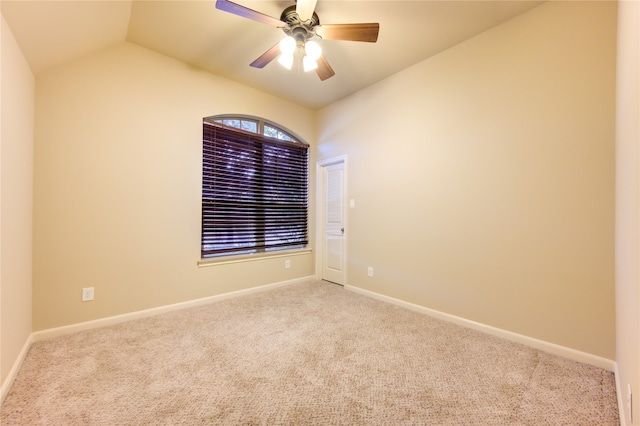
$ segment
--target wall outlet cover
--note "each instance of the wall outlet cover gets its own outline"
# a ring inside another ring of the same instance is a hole
[[[94,299],[94,289],[93,287],[89,287],[87,288],[83,288],[82,291],[82,301],[90,301]]]

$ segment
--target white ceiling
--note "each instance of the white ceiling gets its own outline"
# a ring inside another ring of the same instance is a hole
[[[319,108],[344,97],[530,9],[538,5],[541,1],[420,0],[406,1],[319,0],[316,8],[321,24],[380,22],[378,43],[368,43],[325,40],[321,42],[323,53],[335,71],[335,76],[322,82],[314,72],[288,71],[274,61],[262,69],[250,68],[249,64],[283,37],[283,30],[217,10],[215,0],[187,1],[118,1],[1,0],[2,13],[35,74],[118,42],[127,41],[180,60],[192,65],[313,109]],[[277,18],[285,7],[295,4],[293,0],[269,0],[255,1],[233,0],[239,4]]]

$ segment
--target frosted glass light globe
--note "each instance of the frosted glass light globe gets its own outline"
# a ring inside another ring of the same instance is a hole
[[[322,52],[320,45],[316,42],[312,40],[306,43],[305,48],[306,55],[315,61],[321,56]]]
[[[280,50],[283,55],[293,55],[294,52],[296,48],[297,43],[293,37],[288,36],[284,38],[283,38],[279,44]]]

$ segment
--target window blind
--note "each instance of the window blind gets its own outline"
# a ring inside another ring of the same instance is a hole
[[[219,255],[247,253],[301,247],[308,244],[307,218],[308,202],[308,146],[300,142],[280,140],[204,121],[203,126],[202,223],[202,237],[201,254],[203,258]]]

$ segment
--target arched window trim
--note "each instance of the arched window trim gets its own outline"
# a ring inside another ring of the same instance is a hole
[[[272,137],[264,132],[265,127],[270,127],[279,131],[288,136],[289,136],[290,140],[304,144],[308,146],[309,144],[305,142],[303,138],[300,137],[295,133],[279,124],[267,119],[261,117],[243,114],[221,114],[207,117],[203,120],[210,122],[220,122],[224,120],[238,120],[251,121],[255,123],[257,129],[255,132],[247,129],[240,128],[238,129],[265,136]],[[279,139],[283,141],[287,139]]]

